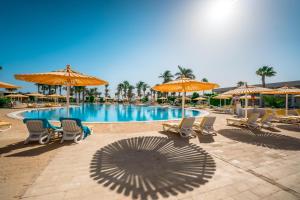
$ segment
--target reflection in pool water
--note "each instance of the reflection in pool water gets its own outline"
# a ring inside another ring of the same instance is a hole
[[[82,104],[84,105],[74,107],[70,107],[69,116],[72,117],[81,119],[82,121],[91,122],[117,122],[140,121],[147,121],[162,120],[177,119],[181,118],[181,108],[167,108],[156,106],[137,106],[133,105],[113,104],[109,105],[105,104]],[[50,120],[57,120],[61,117],[66,117],[67,113],[65,108],[54,108],[50,109],[42,109],[23,112],[21,116],[28,118],[35,118],[39,117],[42,118],[46,118]],[[186,110],[185,115],[188,116],[200,116],[204,112],[197,110]]]

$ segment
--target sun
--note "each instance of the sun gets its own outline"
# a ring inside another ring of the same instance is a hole
[[[225,24],[231,21],[234,17],[237,9],[236,10],[236,6],[237,0],[213,0],[208,4],[207,13],[207,20],[211,23],[220,25]]]

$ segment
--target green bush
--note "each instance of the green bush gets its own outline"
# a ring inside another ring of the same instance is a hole
[[[265,96],[264,94],[263,98],[265,106],[268,107],[281,108],[285,106],[285,99],[283,97],[273,96]]]
[[[10,100],[11,99],[7,98],[3,97],[5,98],[0,98],[0,106],[1,108],[6,107],[9,105],[10,101]]]
[[[142,103],[148,102],[148,100],[149,100],[147,96],[145,97],[144,97],[141,99]]]

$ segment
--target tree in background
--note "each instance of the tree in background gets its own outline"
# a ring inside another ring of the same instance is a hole
[[[163,83],[166,83],[173,80],[171,79],[174,77],[170,71],[171,70],[167,70],[165,71],[161,74],[160,73],[159,78],[162,78],[163,79]]]
[[[275,76],[277,72],[273,69],[274,68],[269,66],[265,65],[267,66],[263,66],[256,71],[256,74],[259,76],[261,76],[262,84],[263,87],[265,87],[266,83],[265,84],[265,79],[266,77],[270,77]]]
[[[193,70],[189,68],[185,68],[181,66],[178,66],[179,72],[178,71],[175,75],[177,80],[178,79],[179,79],[183,77],[193,79],[197,78],[196,77],[193,73]]]
[[[208,79],[207,78],[203,78],[202,81],[203,82],[208,82]]]
[[[141,92],[145,83],[143,81],[139,81],[136,85],[137,95],[139,97],[141,97]]]
[[[147,84],[145,82],[142,86],[143,94],[144,98],[146,95],[146,90],[151,87]]]
[[[128,97],[128,90],[130,85],[128,81],[123,81],[122,85],[123,83],[123,88],[124,94],[123,92],[124,97]]]
[[[134,86],[129,84],[127,93],[127,97],[129,100],[133,98],[132,97],[134,96],[133,90],[135,89]]]
[[[124,83],[119,83],[117,87],[117,92],[118,100],[120,99],[120,95],[122,98],[122,93],[124,85],[122,84]]]
[[[238,81],[237,84],[238,87],[243,86],[246,84],[246,83],[242,81]]]
[[[106,85],[105,86],[105,97],[107,98],[109,95],[109,88],[108,90],[109,84],[108,84]]]

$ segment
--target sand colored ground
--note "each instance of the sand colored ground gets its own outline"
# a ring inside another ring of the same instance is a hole
[[[0,134],[0,199],[12,199],[16,198],[35,199],[102,199],[142,199],[200,199],[300,199],[300,128],[296,126],[277,124],[275,129],[264,129],[260,131],[252,131],[226,125],[226,119],[229,115],[211,113],[217,117],[215,128],[219,132],[216,137],[198,136],[189,140],[183,139],[173,134],[161,132],[161,122],[145,123],[92,124],[95,133],[80,144],[67,143],[59,144],[58,139],[47,145],[32,144],[23,146],[23,142],[27,135],[26,128],[21,121],[6,117],[6,113],[12,110],[0,109],[0,119],[13,122],[13,128]],[[134,176],[144,183],[151,181],[152,185],[141,187],[136,181],[128,186],[127,180]],[[118,173],[125,178],[116,179]],[[166,157],[177,158],[171,162]],[[107,156],[113,158],[107,160]]]

